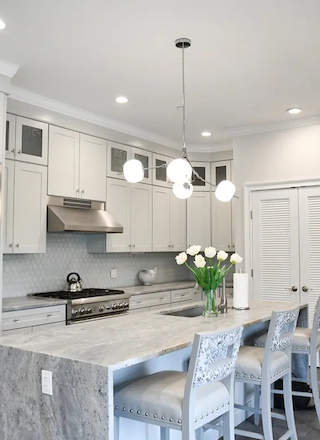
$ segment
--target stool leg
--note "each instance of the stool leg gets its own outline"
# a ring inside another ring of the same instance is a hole
[[[254,385],[254,408],[258,410],[260,409],[260,386],[258,385]],[[254,413],[254,423],[257,427],[259,425],[260,421],[260,414],[258,413]]]
[[[223,439],[226,440],[233,440],[235,439],[234,426],[235,422],[234,421],[234,408],[230,406],[229,411],[223,415]]]
[[[261,405],[262,415],[263,435],[266,440],[273,440],[272,424],[271,413],[271,385],[269,380],[262,378],[261,385]]]
[[[197,429],[196,432],[195,436],[196,440],[203,440],[203,428],[201,427]]]
[[[292,434],[290,438],[292,440],[298,440],[295,423],[293,407],[292,394],[292,386],[291,369],[283,378],[284,403],[285,409],[285,413],[288,427],[292,432]]]
[[[119,440],[119,417],[115,416],[114,417],[114,438],[115,440]]]
[[[319,422],[320,422],[320,405],[319,390],[317,372],[317,352],[312,350],[311,349],[310,362],[311,386],[312,388],[314,401],[315,403],[316,411]]]
[[[170,440],[170,435],[169,428],[161,427],[160,428],[160,440]]]

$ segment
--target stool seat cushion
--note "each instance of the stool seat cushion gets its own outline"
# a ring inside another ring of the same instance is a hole
[[[305,350],[309,351],[310,349],[311,335],[311,329],[302,327],[297,327],[295,331],[294,337],[292,343],[292,350]],[[263,333],[256,338],[254,342],[256,347],[264,347],[266,342],[267,337],[267,333]],[[318,333],[317,340],[317,349],[320,345],[320,336]]]
[[[263,348],[247,346],[241,346],[240,349],[236,366],[235,373],[236,378],[249,379],[261,379],[262,371],[262,365],[264,353],[264,349]],[[272,355],[271,368],[271,378],[275,377],[281,372],[285,372],[289,368],[290,362],[289,357],[283,352],[279,351],[275,351]]]
[[[148,424],[148,419],[157,419],[177,425],[181,425],[182,419],[182,406],[185,387],[186,383],[187,373],[175,371],[162,371],[141,379],[115,391],[114,403],[116,412],[121,411],[120,416],[128,417],[132,416],[139,417]],[[195,419],[205,418],[229,404],[229,393],[225,385],[219,382],[197,388],[195,411]]]

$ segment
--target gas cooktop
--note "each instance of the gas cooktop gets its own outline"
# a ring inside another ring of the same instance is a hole
[[[70,300],[84,298],[90,298],[94,297],[101,296],[117,295],[124,294],[124,291],[120,290],[105,289],[97,288],[87,288],[77,292],[62,291],[39,293],[34,294],[34,296],[39,296],[44,297]]]

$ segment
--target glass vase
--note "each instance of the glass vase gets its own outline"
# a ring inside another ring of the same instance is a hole
[[[204,307],[203,316],[206,318],[216,317],[218,314],[216,309],[215,300],[215,292],[214,290],[211,290],[207,291],[203,291],[203,295]]]

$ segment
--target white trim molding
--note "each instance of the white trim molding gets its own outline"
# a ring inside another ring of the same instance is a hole
[[[13,77],[16,73],[18,70],[20,66],[17,65],[13,63],[3,60],[0,59],[0,74],[4,75],[10,78],[14,78]]]
[[[288,120],[277,121],[269,123],[256,124],[248,126],[236,127],[231,128],[227,130],[228,134],[234,138],[249,135],[262,133],[303,127],[316,125],[320,125],[320,115],[313,115],[315,116],[295,118]]]
[[[216,152],[233,150],[233,141],[231,140],[226,140],[228,141],[215,142],[209,145],[197,145],[195,144],[187,145],[187,148],[188,152],[195,153],[209,153]]]

